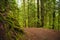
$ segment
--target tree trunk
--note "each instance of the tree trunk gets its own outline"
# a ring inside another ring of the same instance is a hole
[[[40,23],[39,18],[40,14],[39,16],[39,0],[37,0],[37,21],[38,19],[37,23],[37,27],[40,27]]]
[[[59,12],[58,17],[58,30],[60,30],[60,0],[59,0],[58,9],[58,14]]]
[[[30,20],[29,13],[29,0],[28,1],[28,27],[30,27],[30,21],[29,18]]]
[[[45,1],[41,0],[41,27],[45,26],[44,25],[44,2]]]

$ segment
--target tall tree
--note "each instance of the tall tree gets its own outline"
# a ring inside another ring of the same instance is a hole
[[[23,11],[24,13],[22,14],[26,14],[25,11],[25,0],[23,0]],[[24,27],[26,27],[26,19],[22,19],[24,20]],[[25,15],[24,16],[25,18]]]
[[[60,30],[60,0],[59,0],[58,9],[58,14],[59,12],[58,19],[58,30]]]
[[[30,24],[29,17],[30,19],[29,14],[29,0],[28,1],[28,10],[27,8],[28,12],[28,27],[30,27],[30,25],[29,22]]]
[[[40,27],[40,23],[39,18],[40,17],[39,12],[39,0],[37,0],[37,21],[38,19],[37,23],[37,27]]]
[[[54,6],[53,11],[53,25],[52,29],[56,28],[55,27],[55,15],[56,9],[55,11],[56,7],[55,9],[55,2],[57,1],[53,0],[53,6],[54,4],[53,8]]]
[[[42,23],[41,27],[45,26],[44,25],[44,1],[43,0],[39,1],[41,2],[41,25]]]

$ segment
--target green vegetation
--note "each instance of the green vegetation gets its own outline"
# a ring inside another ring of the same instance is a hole
[[[59,1],[53,0],[20,0],[21,5],[18,5],[20,4],[16,1],[18,0],[0,0],[0,26],[3,25],[2,28],[2,30],[5,29],[4,31],[5,31],[8,37],[8,40],[12,40],[10,39],[14,40],[12,39],[17,40],[19,40],[20,37],[18,37],[22,34],[23,35],[24,33],[23,34],[23,29],[20,28],[25,28],[30,27],[28,28],[32,27],[30,28],[35,27],[39,28],[37,27],[41,28],[39,27],[45,28],[57,30],[60,30],[60,0]],[[16,33],[15,34],[15,35],[12,34]],[[0,29],[1,31],[1,27]],[[12,35],[12,36],[11,37],[11,35]],[[22,37],[23,37],[23,36],[22,36]]]
[[[56,0],[51,1],[53,0],[43,0],[45,1],[41,0],[21,0],[21,2],[20,0],[21,4],[19,8],[20,9],[19,13],[20,11],[19,15],[20,13],[19,18],[19,22],[21,23],[19,23],[21,27],[25,28],[26,27],[40,27],[47,28],[51,29],[60,30],[59,21],[60,20],[59,17],[59,8],[60,10],[59,6],[60,2]]]

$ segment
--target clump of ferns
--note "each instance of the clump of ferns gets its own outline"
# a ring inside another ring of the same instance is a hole
[[[9,16],[5,17],[0,14],[0,22],[3,23],[3,24],[6,29],[6,32],[8,33],[6,33],[10,40],[12,39],[13,40],[13,39],[16,40],[19,38],[19,34],[20,36],[24,34],[23,30],[19,28],[21,27],[20,26],[18,22],[15,18]]]

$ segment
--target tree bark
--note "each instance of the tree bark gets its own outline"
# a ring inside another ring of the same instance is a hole
[[[44,2],[45,1],[41,0],[41,27],[45,26],[44,25]]]
[[[37,23],[37,27],[40,27],[39,16],[40,16],[39,13],[39,0],[37,0],[37,21],[38,19]]]

